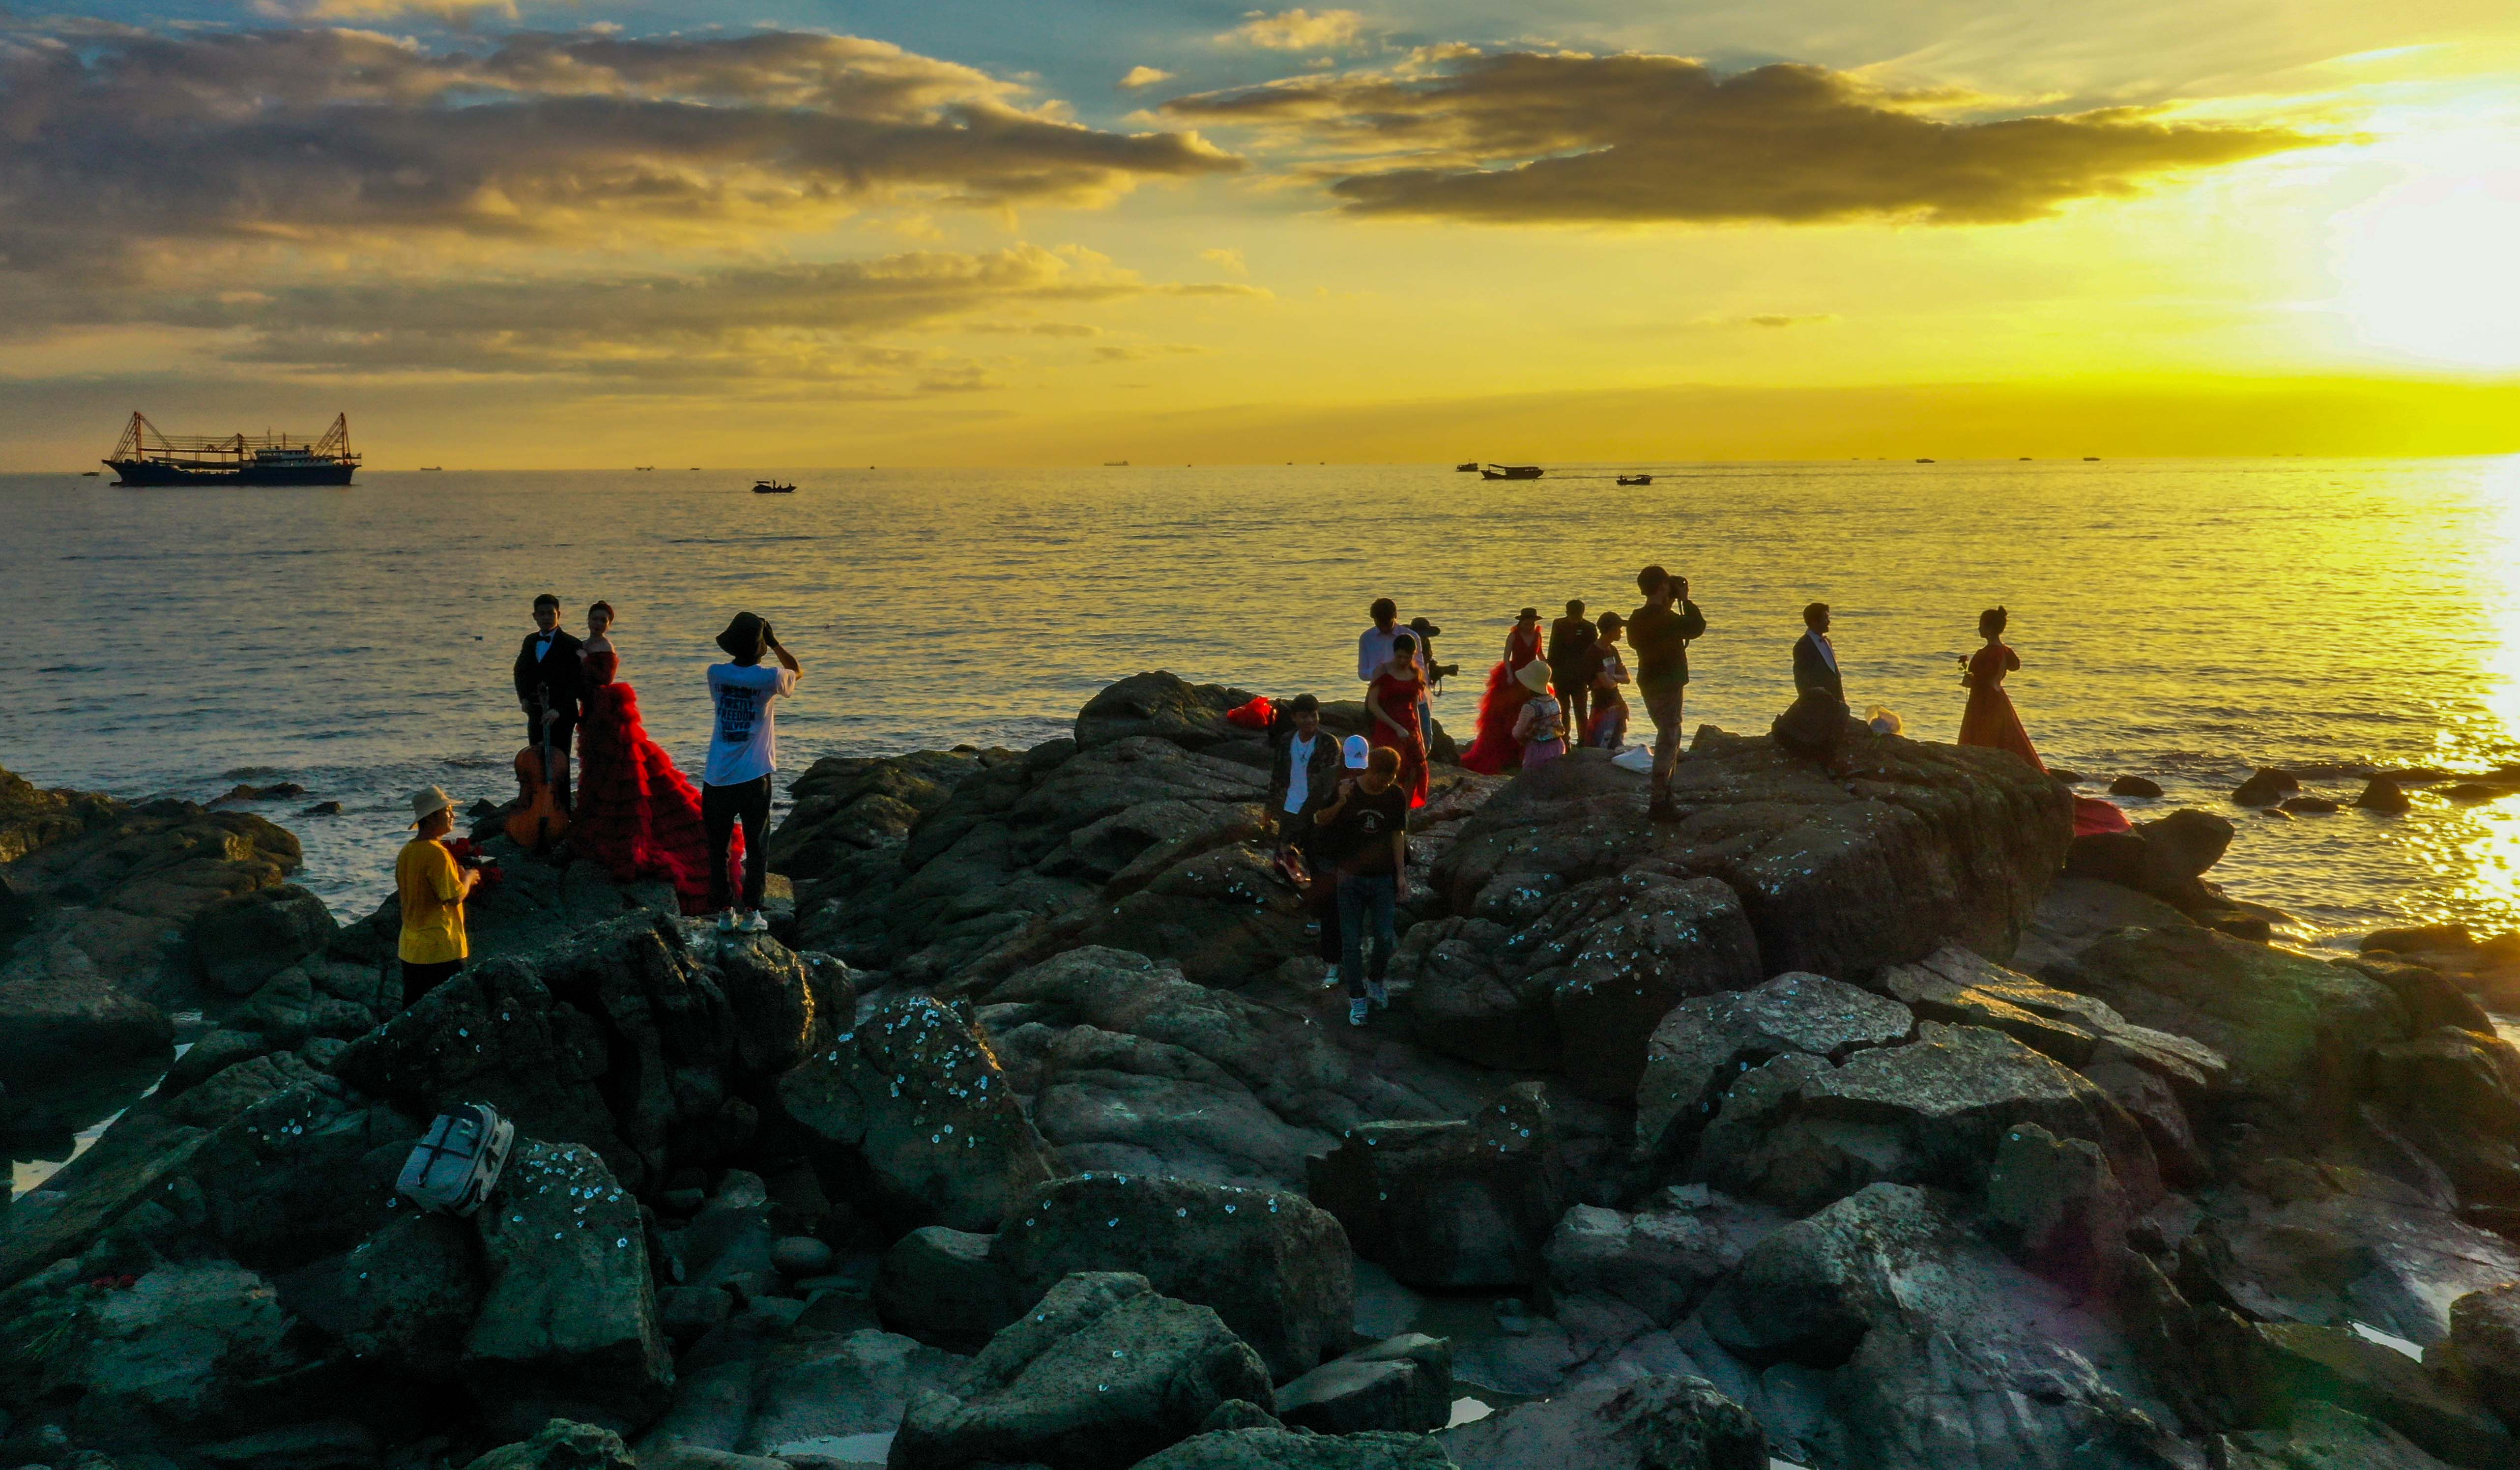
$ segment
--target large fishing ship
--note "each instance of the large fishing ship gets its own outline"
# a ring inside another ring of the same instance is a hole
[[[106,466],[117,471],[120,486],[255,485],[348,485],[362,458],[349,450],[345,412],[320,438],[308,439],[282,435],[207,437],[164,434],[135,410]]]

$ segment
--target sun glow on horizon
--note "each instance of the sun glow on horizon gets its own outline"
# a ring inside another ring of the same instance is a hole
[[[2520,368],[2520,144],[2507,132],[2455,135],[2424,147],[2419,171],[2338,216],[2331,235],[2332,266],[2340,287],[2337,302],[2360,341],[2395,358],[2426,366],[2489,370]]]

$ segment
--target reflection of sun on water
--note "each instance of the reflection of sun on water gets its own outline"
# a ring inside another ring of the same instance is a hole
[[[2520,738],[2520,456],[2489,464],[2480,486],[2480,534],[2470,553],[2487,646],[2477,659],[2484,683],[2477,692],[2483,715],[2464,730],[2443,732],[2442,754],[2452,762],[2474,762],[2484,753]],[[2504,927],[2520,905],[2520,798],[2476,805],[2451,819],[2440,846],[2447,895],[2456,907],[2480,906]]]

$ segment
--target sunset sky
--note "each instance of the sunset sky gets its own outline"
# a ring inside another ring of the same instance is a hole
[[[1179,0],[692,4],[474,0],[202,0],[48,9],[0,7],[0,469],[90,468],[135,406],[174,432],[320,426],[344,409],[373,466],[789,465],[2026,455],[2471,453],[2520,451],[2520,7],[2507,0],[1795,0],[1650,5],[1591,0],[1399,0],[1367,8],[1266,11]]]

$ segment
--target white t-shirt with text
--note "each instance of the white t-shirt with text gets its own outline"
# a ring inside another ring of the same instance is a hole
[[[793,691],[799,675],[781,666],[767,664],[742,665],[730,663],[710,666],[706,675],[714,711],[712,734],[703,774],[704,784],[724,786],[742,784],[770,775],[777,767],[775,721],[771,702]]]

